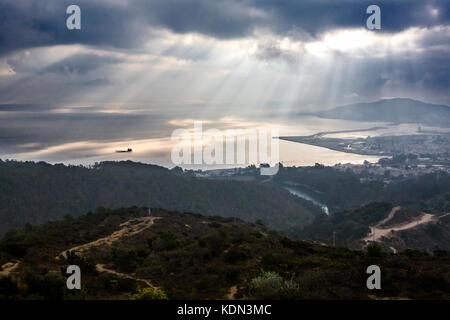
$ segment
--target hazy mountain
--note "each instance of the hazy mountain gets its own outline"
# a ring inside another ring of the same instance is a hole
[[[450,107],[443,105],[428,104],[420,101],[409,99],[389,99],[368,103],[360,103],[336,107],[330,110],[316,113],[317,116],[325,118],[340,119],[359,121],[377,121],[401,123],[420,123],[437,126],[450,127]]]

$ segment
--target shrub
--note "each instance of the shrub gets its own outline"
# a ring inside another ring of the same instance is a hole
[[[63,298],[66,285],[65,281],[60,274],[51,274],[49,273],[43,276],[34,273],[29,270],[26,270],[24,279],[27,289],[26,296],[38,296],[50,300],[59,300]]]
[[[239,261],[243,261],[247,259],[251,256],[249,250],[240,248],[231,248],[225,255],[224,260],[229,263],[232,264],[233,264]]]
[[[226,234],[219,232],[214,232],[204,237],[205,242],[206,241],[212,255],[212,256],[216,256],[220,254],[226,247],[228,243],[228,242]]]
[[[221,270],[220,270],[222,275],[224,276],[226,281],[230,283],[234,283],[234,282],[238,281],[240,272],[241,269],[235,266],[226,266]]]
[[[370,257],[381,257],[383,252],[382,248],[376,243],[372,242],[367,247],[367,255]]]
[[[168,300],[167,296],[162,290],[154,288],[148,287],[147,288],[143,288],[139,289],[137,294],[133,295],[132,299],[135,300]]]
[[[85,258],[86,257],[78,256],[75,252],[71,251],[66,251],[67,256],[66,260],[68,265],[75,265],[79,266],[82,271],[83,269],[83,274],[96,275],[98,274],[94,263]],[[65,268],[63,268],[62,271],[63,275],[67,274],[66,273]]]
[[[115,267],[121,271],[130,272],[134,272],[138,264],[141,262],[142,258],[138,257],[135,251],[131,249],[125,248],[113,248],[111,252],[111,259]]]
[[[247,298],[258,300],[281,300],[298,299],[300,296],[300,290],[299,285],[292,280],[284,280],[281,276],[274,272],[264,272],[261,276],[252,279],[249,285],[249,297]]]
[[[167,232],[161,232],[160,235],[158,245],[158,249],[161,250],[172,250],[177,248],[181,245],[176,235],[170,231],[165,231]]]
[[[445,250],[436,250],[433,252],[433,256],[435,257],[438,258],[446,257],[448,254],[449,253]]]

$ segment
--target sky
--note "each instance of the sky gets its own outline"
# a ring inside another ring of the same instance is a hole
[[[90,142],[94,151],[101,142],[115,143],[124,140],[150,140],[163,146],[170,131],[195,119],[221,120],[219,125],[248,123],[248,119],[288,118],[300,112],[313,112],[345,104],[397,97],[417,99],[429,103],[450,105],[450,1],[393,0],[387,1],[342,0],[166,0],[1,0],[0,5],[0,156],[45,150],[83,150]],[[66,7],[76,3],[81,9],[81,30],[68,30],[66,26]],[[367,30],[366,25],[366,8],[373,3],[381,8],[381,30]]]

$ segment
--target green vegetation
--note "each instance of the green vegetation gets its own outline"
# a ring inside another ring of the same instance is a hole
[[[181,212],[196,212],[206,215],[214,215],[238,217],[251,222],[260,219],[269,226],[287,231],[292,225],[304,225],[310,222],[314,214],[320,212],[320,208],[291,194],[278,186],[254,182],[222,181],[198,179],[188,173],[184,174],[177,169],[171,170],[161,167],[132,162],[101,162],[90,168],[78,166],[51,165],[43,162],[36,163],[30,162],[0,161],[0,234],[14,226],[24,226],[26,222],[37,224],[59,219],[69,213],[75,216],[93,210],[97,207],[103,205],[111,208],[128,207],[136,205],[158,207]]]
[[[263,272],[262,275],[255,278],[251,280],[248,290],[249,292],[249,299],[256,300],[288,300],[297,299],[301,298],[301,291],[299,285],[292,280],[284,280],[281,276],[274,272]]]
[[[167,296],[166,295],[162,290],[149,287],[145,288],[143,288],[139,289],[137,294],[133,295],[132,299],[135,300],[167,300]]]
[[[299,228],[293,231],[297,236],[303,238],[331,244],[335,242],[340,245],[356,249],[362,248],[365,244],[361,239],[365,238],[370,232],[369,226],[377,225],[381,228],[388,229],[415,221],[418,217],[422,215],[422,212],[403,207],[397,208],[394,215],[387,221],[379,225],[379,223],[388,216],[394,206],[384,202],[382,203],[371,203],[367,205],[339,212],[328,216],[324,214],[317,216],[311,224],[303,228]],[[415,226],[409,229],[395,231],[391,236],[380,239],[384,247],[389,248],[393,247],[399,250],[405,250],[410,248],[424,250],[428,252],[432,252],[439,249],[450,250],[450,216],[441,214],[434,217],[431,223],[427,223]]]
[[[218,299],[227,297],[236,287],[234,298],[287,299],[368,299],[370,294],[382,297],[403,297],[417,299],[449,299],[450,285],[449,276],[450,254],[442,250],[432,254],[416,250],[408,250],[395,255],[388,253],[375,244],[362,251],[355,251],[342,247],[330,247],[293,239],[260,224],[246,223],[239,219],[201,216],[197,214],[170,212],[159,209],[152,209],[152,215],[157,218],[152,224],[133,235],[124,235],[112,243],[93,246],[87,251],[69,253],[66,259],[59,254],[81,244],[93,242],[123,228],[126,220],[130,226],[137,225],[147,214],[146,208],[135,208],[112,210],[101,208],[97,212],[36,226],[31,225],[8,232],[0,242],[0,255],[6,261],[19,261],[19,267],[8,277],[0,279],[0,298],[8,299]],[[366,289],[366,267],[372,264],[379,265],[383,271],[383,289],[375,292]],[[65,290],[66,266],[73,263],[80,265],[82,270],[82,290]],[[372,220],[368,208],[360,209],[360,213],[350,212],[344,214],[354,218],[355,223],[367,223]],[[391,206],[386,204],[373,204],[379,219],[384,216]]]
[[[324,214],[316,217],[313,223],[303,229],[298,230],[296,234],[300,237],[329,243],[333,243],[333,233],[335,232],[336,243],[343,246],[352,247],[361,247],[358,241],[367,235],[370,231],[369,226],[375,224],[387,217],[393,206],[388,203],[373,203],[368,205],[337,213],[328,216]]]
[[[279,185],[295,188],[327,205],[332,213],[338,212],[373,202],[388,202],[397,205],[407,206],[413,209],[431,211],[435,213],[444,212],[449,212],[450,175],[444,172],[423,175],[418,177],[403,180],[386,185],[380,180],[361,181],[363,174],[359,175],[349,170],[344,172],[333,168],[317,165],[313,167],[281,167],[274,180]]]
[[[422,202],[421,205],[425,212],[439,212],[446,213],[450,212],[450,192],[440,194],[428,200]]]

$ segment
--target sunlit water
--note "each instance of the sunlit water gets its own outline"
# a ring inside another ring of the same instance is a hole
[[[164,137],[143,139],[141,131],[139,139],[128,138],[124,140],[98,141],[94,139],[80,141],[74,140],[59,144],[38,148],[42,141],[37,141],[29,144],[30,152],[25,147],[24,152],[9,153],[0,153],[0,159],[10,159],[40,161],[55,163],[90,165],[96,162],[111,160],[130,160],[161,165],[170,168],[180,164],[172,162],[171,153],[172,149],[178,142],[170,140],[173,126],[168,126]],[[269,131],[274,129],[278,130],[280,136],[292,136],[309,135],[325,131],[333,131],[372,128],[381,124],[355,122],[350,121],[323,119],[312,117],[304,117],[304,118],[251,120],[235,118],[223,118],[216,121],[210,121],[203,130],[214,127],[224,132],[231,128],[236,129],[265,128]],[[286,166],[309,166],[319,163],[329,166],[340,163],[346,163],[361,164],[366,160],[370,162],[376,162],[380,158],[373,156],[367,156],[341,152],[304,144],[279,140],[279,161]],[[179,166],[190,169],[201,169],[206,170],[211,169],[237,167],[244,167],[252,163],[230,165],[216,164],[208,165],[204,164],[196,165],[182,164]],[[175,119],[171,122],[191,132],[194,126],[191,120]],[[133,153],[118,153],[114,151],[128,148],[133,148]],[[151,130],[149,125],[149,136],[153,136]]]

